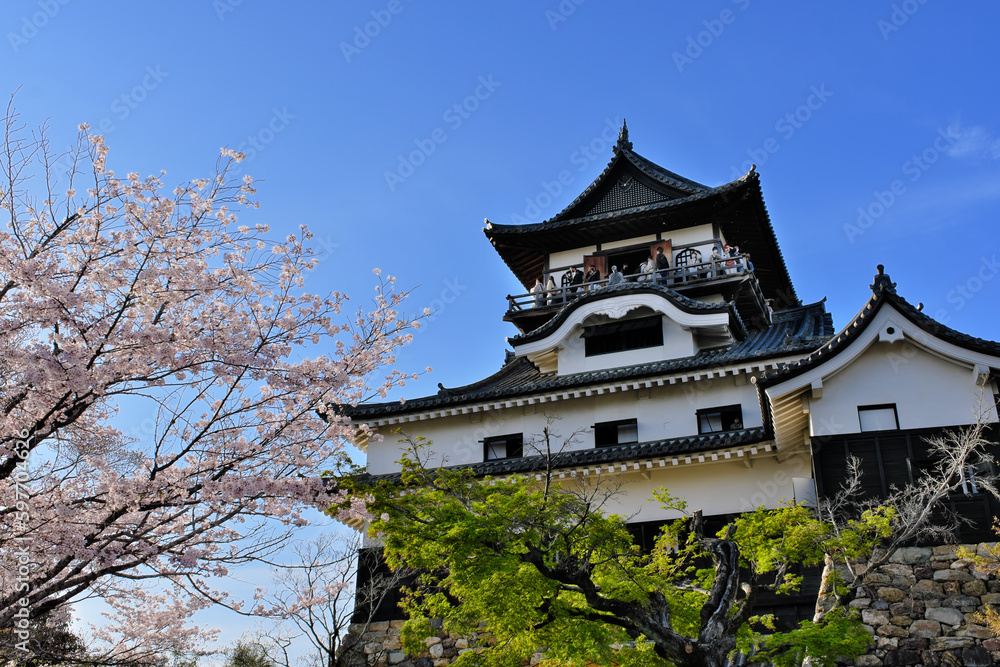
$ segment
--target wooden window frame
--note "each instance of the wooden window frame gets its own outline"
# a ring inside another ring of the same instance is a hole
[[[610,447],[623,444],[633,444],[639,442],[638,435],[638,427],[637,418],[630,418],[632,419],[617,420],[595,423],[593,426],[594,431],[595,447],[598,448]],[[632,426],[635,430],[635,439],[627,442],[623,442],[619,440],[620,426]],[[613,432],[615,437],[613,442],[603,436]]]
[[[523,446],[524,442],[523,433],[515,433],[498,436],[485,437],[483,441],[483,461],[496,461],[523,457]],[[490,456],[491,450],[491,445],[495,445],[500,443],[504,443],[505,456]]]
[[[860,433],[870,433],[884,431],[900,430],[898,413],[895,402],[882,404],[863,405],[857,406]],[[888,429],[865,429],[862,423],[861,416],[862,411],[888,410],[892,410],[895,422],[895,427]]]
[[[698,430],[698,434],[724,433],[739,430],[743,430],[745,427],[742,410],[742,404],[731,404],[733,405],[720,406],[696,410],[696,418]],[[718,413],[720,417],[727,412],[738,412],[740,424],[739,428],[725,428],[726,420],[721,418],[723,428],[719,430],[703,430],[702,425],[702,417]]]

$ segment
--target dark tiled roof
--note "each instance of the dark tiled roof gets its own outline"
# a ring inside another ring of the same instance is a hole
[[[588,214],[581,205],[582,200],[604,177],[604,173],[562,213],[542,223],[506,225],[488,221],[484,233],[504,261],[527,290],[546,269],[545,258],[551,252],[659,232],[668,235],[669,231],[690,226],[696,220],[718,222],[728,242],[740,246],[741,250],[752,254],[762,289],[767,297],[776,299],[782,306],[796,305],[797,298],[764,201],[758,174],[752,170],[741,178],[711,189],[696,183],[689,194],[624,209]],[[671,173],[642,158],[648,169],[656,168],[665,174]]]
[[[584,202],[599,190],[605,190],[604,185],[611,173],[620,162],[627,161],[642,173],[670,189],[679,191],[679,194],[669,193],[662,193],[663,198],[670,200],[680,199],[688,195],[703,194],[712,189],[665,169],[632,151],[631,142],[627,142],[627,129],[626,132],[626,142],[619,141],[615,147],[613,156],[603,171],[586,187],[582,193],[561,211],[542,224],[579,217],[574,215]]]
[[[647,212],[678,207],[705,199],[709,199],[733,193],[747,186],[748,175],[721,186],[692,193],[688,196],[634,207],[628,209],[611,211],[573,218],[560,218],[561,213],[540,223],[512,225],[490,222],[488,227],[484,230],[490,239],[503,235],[528,235],[543,231],[550,231],[568,227],[582,226],[587,223],[601,222],[622,216],[624,212],[633,213]],[[566,210],[576,205],[575,200]]]
[[[664,296],[680,309],[686,312],[727,312],[736,317],[737,327],[742,327],[742,333],[745,334],[745,328],[733,305],[728,303],[710,303],[690,298],[679,293],[672,289],[646,281],[641,282],[626,282],[613,286],[608,285],[595,290],[590,290],[565,304],[543,325],[532,331],[509,338],[510,343],[519,344],[543,338],[565,321],[569,314],[584,304],[628,293],[657,293]]]
[[[516,357],[509,361],[494,375],[474,383],[456,388],[441,388],[438,394],[400,402],[375,403],[341,408],[353,419],[359,421],[391,415],[492,400],[498,400],[562,389],[571,389],[610,382],[637,379],[758,361],[769,358],[811,352],[828,340],[833,330],[823,301],[775,314],[770,329],[752,333],[739,343],[730,347],[704,351],[690,357],[560,376],[553,373],[542,373],[524,357]]]
[[[934,336],[963,348],[987,354],[1000,356],[1000,343],[974,337],[952,329],[926,315],[897,294],[893,283],[880,273],[876,278],[873,295],[850,323],[817,350],[800,360],[788,363],[783,369],[765,376],[758,381],[758,386],[763,389],[792,378],[834,357],[849,346],[867,327],[884,304],[890,303],[905,317],[922,330]]]
[[[556,453],[552,456],[551,467],[558,469],[574,468],[584,466],[597,466],[628,461],[701,453],[721,449],[764,442],[768,439],[762,427],[725,432],[587,449]],[[451,469],[472,469],[477,476],[497,476],[524,473],[531,473],[546,469],[546,457],[537,455],[525,457],[493,460],[451,467]],[[401,478],[398,472],[381,475],[363,475],[359,479],[362,483],[379,481],[396,482]]]

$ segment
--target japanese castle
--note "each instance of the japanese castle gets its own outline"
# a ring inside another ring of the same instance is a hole
[[[503,318],[516,326],[503,366],[491,376],[463,386],[441,387],[437,394],[395,402],[363,404],[349,410],[351,419],[386,437],[363,441],[369,476],[392,478],[404,450],[394,430],[433,441],[432,464],[468,467],[482,475],[532,474],[546,467],[539,440],[551,417],[560,418],[551,429],[562,436],[552,462],[560,479],[617,475],[623,490],[605,510],[626,516],[639,544],[649,548],[662,522],[676,517],[651,501],[653,489],[664,486],[719,527],[737,513],[789,501],[810,503],[840,487],[850,455],[861,459],[865,493],[876,498],[913,479],[928,457],[925,435],[970,423],[978,405],[988,422],[996,422],[1000,344],[962,334],[932,320],[904,298],[880,265],[870,286],[858,285],[859,313],[837,330],[823,302],[800,302],[769,218],[757,171],[717,187],[705,186],[664,169],[635,152],[624,124],[607,166],[577,198],[549,220],[520,226],[486,223],[485,236],[525,290],[507,297]],[[959,536],[962,541],[987,540],[998,509],[975,485],[976,470],[969,470],[964,493],[951,498],[952,510],[970,519]],[[812,616],[815,591],[806,586],[801,597],[763,602],[762,614],[772,610],[788,622]],[[386,604],[381,618],[398,618],[392,604]]]

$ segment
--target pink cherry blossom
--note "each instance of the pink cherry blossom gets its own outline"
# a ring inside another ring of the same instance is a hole
[[[25,604],[35,617],[50,612],[66,613],[71,600],[98,595],[112,607],[107,624],[96,631],[112,655],[125,661],[211,636],[211,630],[184,625],[194,612],[212,602],[242,610],[242,603],[205,583],[236,565],[269,558],[307,521],[307,510],[332,502],[319,474],[343,461],[342,445],[355,433],[329,405],[356,404],[413,376],[386,368],[398,347],[409,341],[414,322],[401,314],[402,293],[394,290],[392,277],[380,278],[370,308],[351,311],[343,293],[311,294],[302,285],[316,262],[307,228],[276,243],[264,225],[239,226],[236,213],[255,206],[253,180],[232,173],[242,155],[224,149],[211,176],[168,188],[160,176],[115,178],[104,139],[82,126],[67,174],[45,171],[56,160],[43,134],[26,132],[10,107],[5,117],[6,151],[0,175],[0,361],[0,539],[6,557],[0,561],[0,626],[7,628]],[[119,413],[147,416],[150,427],[125,432],[114,421]],[[365,516],[363,498],[351,510]]]

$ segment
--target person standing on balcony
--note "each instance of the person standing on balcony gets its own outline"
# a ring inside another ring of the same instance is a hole
[[[571,266],[562,276],[560,283],[562,288],[561,293],[561,301],[565,302],[571,286],[573,277],[573,270]]]
[[[601,278],[600,272],[598,270],[595,265],[591,265],[588,269],[585,278],[585,283],[591,283],[598,282]],[[590,288],[588,285],[588,289]]]
[[[711,277],[717,277],[721,272],[719,268],[723,258],[717,247],[713,246],[710,258],[711,264]]]
[[[557,299],[556,294],[558,289],[554,280],[554,276],[550,275],[548,278],[546,285],[546,290],[548,294],[547,305],[554,305],[557,303]]]
[[[618,271],[617,266],[613,266],[610,275],[609,274],[608,286],[613,286],[621,284],[624,282],[624,277],[622,273]]]
[[[736,262],[735,258],[738,254],[738,246],[729,246],[728,244],[723,247],[723,255],[727,258],[725,264],[726,268],[725,271],[727,275],[736,274]]]
[[[544,289],[542,282],[542,277],[538,277],[535,284],[531,290],[533,297],[533,307],[538,308],[545,306]]]
[[[655,261],[657,272],[657,282],[660,284],[666,284],[668,277],[669,261],[663,251],[663,247],[657,247]]]
[[[640,265],[640,274],[639,281],[647,281],[651,282],[656,268],[654,257],[650,256]]]
[[[571,292],[575,293],[582,290],[582,285],[584,281],[584,275],[582,271],[579,267],[574,267],[570,270],[572,271],[571,288]]]

